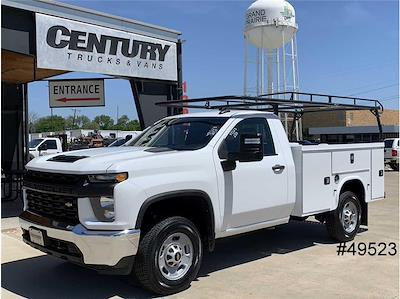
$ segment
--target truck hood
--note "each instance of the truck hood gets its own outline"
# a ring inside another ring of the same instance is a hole
[[[118,165],[121,169],[121,163],[125,163],[132,160],[163,155],[175,155],[181,152],[169,149],[138,147],[110,147],[108,148],[104,148],[81,150],[42,156],[34,159],[29,162],[26,167],[29,170],[33,170],[58,173],[56,172],[82,174],[112,172],[112,165]]]

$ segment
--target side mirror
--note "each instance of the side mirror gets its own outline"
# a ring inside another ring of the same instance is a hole
[[[40,145],[38,149],[40,151],[46,151],[47,149],[47,145],[48,144],[44,143]]]
[[[243,162],[261,161],[264,155],[263,148],[263,141],[262,137],[256,134],[242,134],[240,137],[240,141],[239,148],[232,151],[227,148],[227,140],[223,141],[218,151],[219,157],[225,161],[221,161],[221,164],[224,171],[230,171],[236,169],[236,161]]]
[[[239,153],[232,153],[232,158],[240,162],[244,162],[261,161],[264,155],[263,148],[263,143],[262,136],[255,134],[242,134],[240,137],[240,149]],[[228,152],[228,160],[230,155]]]

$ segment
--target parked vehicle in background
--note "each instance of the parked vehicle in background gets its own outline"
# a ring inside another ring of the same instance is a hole
[[[37,157],[44,155],[54,154],[58,153],[63,152],[62,144],[60,139],[55,137],[45,137],[47,138],[42,138],[34,139],[29,142],[29,160],[31,160]]]
[[[24,194],[25,210],[20,217],[24,242],[42,251],[105,273],[131,274],[146,288],[163,296],[186,289],[197,276],[204,253],[213,250],[216,239],[288,223],[293,218],[300,220],[312,216],[327,226],[328,233],[335,241],[346,242],[355,238],[361,224],[367,224],[368,203],[384,198],[384,174],[383,143],[302,145],[298,143],[289,143],[287,135],[279,118],[270,112],[225,110],[174,116],[162,119],[144,131],[127,146],[83,150],[37,158],[26,165],[28,172],[24,179]]]
[[[399,169],[399,164],[400,152],[399,154],[400,149],[399,142],[400,138],[392,138],[388,139],[384,140],[385,145],[384,152],[385,164],[387,164],[394,170],[398,171]]]

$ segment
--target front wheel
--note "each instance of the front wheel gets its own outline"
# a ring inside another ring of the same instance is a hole
[[[150,231],[146,233],[139,245],[138,252],[135,259],[134,274],[145,288],[160,295],[169,295],[183,290],[189,287],[192,280],[195,279],[199,270],[202,258],[202,245],[200,235],[195,225],[190,221],[183,217],[170,217],[156,224]]]
[[[359,200],[355,194],[350,191],[346,191],[340,195],[337,209],[329,213],[326,219],[326,224],[329,235],[334,239],[340,242],[345,242],[353,240],[358,231],[360,225],[361,215],[361,206]]]

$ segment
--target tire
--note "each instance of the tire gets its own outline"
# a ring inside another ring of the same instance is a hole
[[[397,163],[391,163],[390,166],[392,169],[392,170],[397,171],[399,171],[399,164]]]
[[[170,217],[158,223],[149,231],[145,235],[140,243],[136,257],[133,272],[143,287],[150,291],[163,296],[179,292],[189,287],[191,282],[196,278],[200,267],[203,253],[200,235],[195,225],[190,221],[183,217]]]
[[[340,195],[337,209],[329,213],[326,218],[326,225],[328,233],[330,237],[340,242],[347,242],[353,240],[359,229],[361,217],[361,206],[359,200],[355,194],[350,191],[346,191]],[[344,220],[342,221],[343,216]]]

